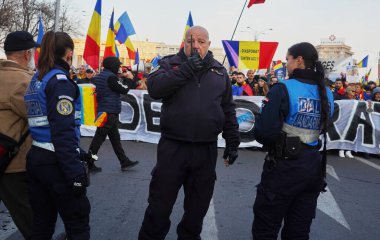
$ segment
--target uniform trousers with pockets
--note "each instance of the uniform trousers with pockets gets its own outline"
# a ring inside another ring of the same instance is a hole
[[[284,224],[281,233],[282,240],[304,240],[309,239],[310,226],[316,213],[317,200],[324,183],[321,165],[321,157],[320,152],[316,149],[306,149],[301,151],[297,158],[281,160],[277,161],[276,166],[273,166],[273,162],[265,161],[261,178],[261,181],[257,187],[257,193],[253,209],[254,215],[254,219],[252,227],[253,240],[277,240],[277,236],[283,222]]]
[[[63,173],[58,164],[55,158],[55,152],[33,146],[28,154],[27,159],[28,186],[30,203],[33,210],[32,240],[51,240],[54,233],[57,216],[59,214],[64,224],[68,240],[86,240],[90,239],[90,228],[89,224],[90,204],[86,194],[79,196],[73,195],[72,186],[65,179]]]
[[[203,220],[207,212],[213,193],[216,176],[217,142],[205,143],[200,143],[184,142],[161,137],[158,145],[157,154],[157,162],[152,172],[152,178],[150,183],[148,203],[143,222],[139,234],[139,240],[164,240],[170,228],[171,223],[169,219],[179,191],[182,186],[184,190],[184,213],[180,222],[177,227],[178,240],[199,240],[202,229]]]

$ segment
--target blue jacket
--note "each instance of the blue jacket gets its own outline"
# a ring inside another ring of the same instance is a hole
[[[109,86],[108,81],[110,77],[118,77],[108,69],[104,69],[101,73],[94,78],[94,83],[96,87],[97,109],[98,112],[104,112],[118,114],[121,112],[121,104],[120,93],[113,91]]]

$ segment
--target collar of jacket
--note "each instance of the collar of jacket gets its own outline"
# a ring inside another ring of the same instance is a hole
[[[16,68],[22,70],[23,70],[32,74],[33,74],[33,71],[28,68],[28,67],[20,65],[20,64],[15,61],[11,60],[0,60],[0,68]]]
[[[70,66],[67,62],[61,59],[56,59],[55,62],[54,68],[60,69],[64,71],[66,75],[68,75],[69,77]]]
[[[293,73],[289,76],[289,79],[295,79],[301,82],[308,84],[316,85],[318,80],[318,76],[316,72],[311,69],[294,69]]]

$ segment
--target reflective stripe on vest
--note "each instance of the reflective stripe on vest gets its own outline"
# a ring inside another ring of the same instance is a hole
[[[40,142],[33,140],[32,145],[42,148],[47,150],[52,151],[54,152],[55,150],[54,145],[51,143],[44,142]]]

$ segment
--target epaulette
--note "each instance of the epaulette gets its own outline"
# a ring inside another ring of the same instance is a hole
[[[67,76],[63,74],[57,74],[56,76],[57,80],[68,80]]]
[[[175,56],[177,54],[169,54],[171,55],[167,55],[161,58],[160,60],[161,60]]]

